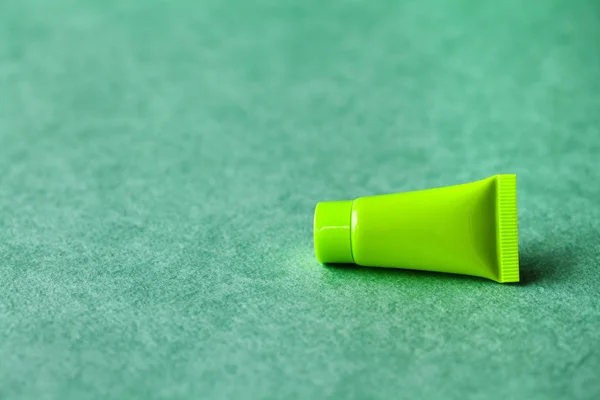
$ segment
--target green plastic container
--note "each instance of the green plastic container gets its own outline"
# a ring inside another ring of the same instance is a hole
[[[353,263],[364,266],[387,267],[432,271],[479,276],[503,283],[519,281],[517,208],[516,197],[516,175],[502,174],[475,182],[453,186],[412,192],[365,197],[347,201],[323,202],[317,204],[314,221],[314,242],[317,259],[323,263]]]

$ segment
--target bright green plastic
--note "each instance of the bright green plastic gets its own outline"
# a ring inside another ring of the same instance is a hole
[[[504,283],[519,281],[517,211],[516,196],[516,175],[494,175],[476,182],[440,188],[411,192],[359,198],[353,201],[323,202],[317,204],[314,222],[314,240],[317,259],[323,263],[355,263],[362,266],[403,268],[479,276]]]

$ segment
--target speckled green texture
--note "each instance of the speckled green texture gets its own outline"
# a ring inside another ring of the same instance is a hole
[[[242,399],[393,398],[434,399],[600,399],[600,4],[596,1],[280,1],[182,1],[3,0],[0,9],[0,399]],[[312,219],[315,202],[469,182],[496,173],[518,173],[522,285],[502,285],[476,278],[364,268],[324,268],[315,261],[312,245]]]

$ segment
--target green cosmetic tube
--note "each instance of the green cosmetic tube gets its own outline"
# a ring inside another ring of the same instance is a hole
[[[362,266],[398,268],[442,272],[477,276],[503,283],[519,281],[517,208],[516,199],[516,175],[502,174],[475,182],[441,188],[360,198],[348,201],[321,202],[317,204],[314,219],[314,241],[316,256],[321,263],[354,263]]]

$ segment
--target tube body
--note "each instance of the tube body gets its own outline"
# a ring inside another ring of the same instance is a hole
[[[364,266],[402,268],[471,275],[487,278],[500,282],[515,282],[519,280],[516,196],[516,175],[497,175],[486,179],[466,184],[412,192],[358,198],[354,201],[344,202],[319,203],[315,216],[315,246],[318,260],[326,263],[351,262]],[[322,223],[324,214],[331,215],[334,208],[339,214],[328,222]]]

